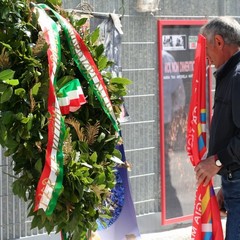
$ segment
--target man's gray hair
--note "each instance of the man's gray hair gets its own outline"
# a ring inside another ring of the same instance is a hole
[[[240,24],[234,18],[226,16],[222,17],[217,17],[211,20],[207,23],[200,29],[200,33],[206,37],[209,42],[213,43],[215,34],[216,35],[221,35],[224,40],[226,44],[232,44],[240,46]]]

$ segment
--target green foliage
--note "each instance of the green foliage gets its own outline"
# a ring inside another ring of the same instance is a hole
[[[55,210],[51,216],[46,216],[45,212],[40,210],[33,212],[36,187],[45,163],[45,155],[48,139],[48,124],[49,114],[47,110],[48,90],[48,80],[47,44],[41,37],[40,29],[37,24],[36,17],[31,11],[29,0],[0,0],[0,6],[0,140],[0,144],[6,148],[5,156],[11,156],[16,176],[13,185],[13,193],[29,203],[28,215],[33,217],[32,228],[36,227],[40,229],[45,228],[49,234],[53,229],[70,233],[69,239],[75,240],[85,239],[88,230],[97,230],[96,220],[102,212],[109,213],[102,204],[115,184],[114,163],[110,158],[114,156],[120,157],[120,153],[115,148],[119,140],[111,123],[94,94],[74,63],[67,45],[65,37],[61,35],[62,60],[58,76],[57,89],[61,88],[67,82],[75,78],[79,78],[85,95],[89,101],[77,111],[66,116],[66,129],[64,145],[64,172],[63,187]],[[126,86],[131,83],[128,79],[120,78],[112,78],[111,74],[108,72],[103,75],[117,117],[122,103],[122,98],[126,93]],[[100,30],[96,29],[93,33],[87,32],[81,33],[100,71],[109,67],[112,63],[103,55],[104,49],[103,45],[97,45]],[[83,19],[77,19],[58,8],[62,15],[69,18],[74,27],[80,32],[82,25],[87,21]],[[52,7],[60,4],[61,0],[51,0],[47,1],[35,1],[49,4]]]

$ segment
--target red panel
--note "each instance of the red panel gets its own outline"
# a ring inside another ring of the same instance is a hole
[[[207,20],[158,20],[158,52],[159,74],[159,111],[160,117],[159,115],[160,123],[159,121],[160,129],[160,157],[161,187],[161,208],[162,212],[161,213],[162,225],[171,224],[187,221],[192,219],[192,215],[185,215],[171,218],[167,218],[167,212],[166,191],[166,172],[165,165],[166,167],[165,156],[165,143],[164,120],[164,100],[163,77],[163,73],[162,68],[163,64],[162,53],[163,47],[162,49],[163,44],[162,39],[164,28],[173,26],[174,27],[194,27],[201,26],[207,22]],[[209,81],[209,96],[211,93],[210,89],[211,85],[211,81]],[[209,75],[211,80],[211,73],[209,67]],[[212,105],[210,97],[209,102],[210,106]],[[194,204],[193,202],[192,208],[193,210]],[[196,181],[193,178],[192,181]],[[208,115],[211,116],[211,113]]]

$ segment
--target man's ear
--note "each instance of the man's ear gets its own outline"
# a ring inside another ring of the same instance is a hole
[[[218,48],[222,49],[224,45],[225,41],[224,43],[224,40],[221,35],[215,35],[214,40],[215,40],[215,44]]]

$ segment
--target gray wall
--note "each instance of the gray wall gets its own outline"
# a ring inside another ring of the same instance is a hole
[[[143,233],[161,230],[160,221],[160,170],[159,127],[158,86],[158,67],[157,44],[157,20],[161,19],[182,18],[193,18],[205,16],[229,15],[238,16],[240,11],[240,6],[237,0],[204,0],[200,1],[196,0],[161,0],[159,6],[159,10],[153,14],[149,13],[140,13],[135,10],[137,0],[69,0],[64,0],[64,8],[74,8],[80,3],[89,3],[93,8],[94,12],[110,13],[114,11],[120,14],[124,13],[122,20],[124,34],[122,45],[122,66],[123,76],[130,79],[134,82],[129,88],[129,93],[125,100],[126,106],[131,118],[129,122],[122,124],[122,130],[127,159],[132,165],[132,170],[129,175],[135,209],[139,224],[140,230]],[[37,239],[32,235],[39,235],[43,233],[36,230],[30,231],[30,222],[26,215],[26,205],[13,196],[10,189],[11,179],[6,173],[12,174],[11,167],[4,158],[0,158],[0,240],[17,239],[21,237],[27,237],[23,239]],[[42,235],[41,239],[46,239]]]

